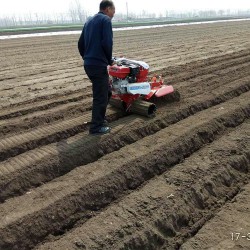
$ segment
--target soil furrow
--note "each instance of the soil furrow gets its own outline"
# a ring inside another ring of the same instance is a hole
[[[176,164],[202,147],[207,143],[215,140],[217,135],[223,134],[228,128],[237,126],[250,116],[250,104],[246,105],[244,97],[240,97],[227,105],[227,109],[220,109],[210,115],[210,109],[198,114],[190,117],[178,123],[160,131],[116,152],[107,155],[94,163],[83,166],[78,168],[66,175],[27,193],[26,195],[11,199],[0,205],[0,214],[3,219],[0,225],[1,247],[5,249],[26,249],[32,247],[44,237],[50,233],[56,233],[56,228],[60,229],[75,222],[92,211],[96,211],[107,205],[129,190],[134,189],[150,178],[165,171],[171,166]],[[152,141],[157,142],[152,145]],[[9,243],[11,234],[11,244]],[[140,151],[136,150],[140,147]]]
[[[192,63],[176,66],[171,66],[167,69],[162,72],[162,76],[169,78],[169,81],[175,81],[175,82],[179,81],[183,81],[197,77],[206,74],[213,73],[216,71],[224,69],[230,66],[237,65],[236,63],[237,61],[242,62],[244,59],[243,63],[244,62],[249,62],[249,50],[246,50],[235,53],[231,53],[223,56],[218,56],[201,60],[195,61]],[[246,58],[248,58],[248,60],[244,60]]]
[[[204,51],[201,50],[198,54],[199,55],[196,59],[195,55],[190,55],[194,52],[198,53],[196,52],[198,51],[194,49],[191,51],[190,49],[188,56],[191,57],[189,60],[198,60],[201,53],[204,53],[205,49],[206,48],[212,52],[208,53],[207,54],[206,58],[207,57],[213,56],[218,54],[219,51],[216,52],[214,47],[210,48],[204,46]],[[220,46],[224,46],[223,53],[227,53],[231,50],[228,50],[229,47],[232,47],[231,51],[234,52],[238,50],[246,49],[247,47],[247,43],[244,47],[241,43],[242,47],[238,46],[237,48],[233,47],[234,43],[230,43],[227,41],[225,45],[223,45],[217,41],[219,50],[221,49]],[[68,85],[63,85],[62,90],[60,89],[54,90],[51,88],[44,90],[46,92],[50,91],[57,92],[67,91],[70,89],[65,87]],[[188,49],[189,48],[184,48],[180,49],[176,48],[177,51],[173,50],[169,50],[177,54],[182,51],[183,51],[184,54]],[[179,58],[177,62],[181,62],[185,63],[186,59],[184,58]],[[164,61],[165,59],[165,58],[169,53],[168,49],[165,54],[162,55]],[[202,39],[198,41],[204,42],[209,40],[210,36],[209,36],[204,40]],[[178,41],[177,44],[182,46],[184,44],[183,41]],[[37,93],[37,96],[45,95],[43,93]],[[158,66],[154,69],[160,70],[162,70],[162,67],[159,68]],[[215,41],[217,40],[212,40],[214,41],[208,44],[216,44]],[[61,85],[61,81],[57,82],[59,83],[54,83],[57,85]],[[76,87],[75,85],[74,87],[79,88],[80,86],[78,82]],[[158,35],[161,34],[161,30],[156,31],[159,32]],[[234,33],[233,35],[236,40],[237,36],[236,37]],[[153,69],[156,65],[152,65]],[[233,37],[231,36],[227,35],[229,36],[227,37]],[[161,44],[164,45],[164,42]],[[140,53],[142,52],[139,49]],[[138,49],[136,47],[137,51],[138,51]],[[221,52],[221,56],[223,55]],[[191,31],[194,32],[196,31]],[[196,34],[197,35],[200,33]],[[146,47],[148,46],[143,46]],[[146,53],[146,48],[145,51]],[[79,69],[80,71],[80,66]]]
[[[72,107],[63,113],[59,109],[52,114],[53,110],[48,109],[49,116],[43,116],[43,113],[35,113],[30,119],[27,115],[22,118],[22,123],[19,118],[15,123],[15,119],[0,123],[1,130],[0,137],[13,131],[18,132],[23,130],[27,130],[27,128],[32,128],[38,125],[43,125],[43,124],[62,119],[66,116],[70,118],[80,114],[85,111],[91,110],[91,97],[88,104],[78,104],[79,108],[73,104],[68,104]],[[202,75],[199,78],[199,74],[195,76],[195,82],[192,78],[192,82],[188,81],[184,83],[177,84],[182,86],[181,87],[188,86],[189,90],[188,93],[191,92],[191,84],[192,86],[197,82],[198,85],[201,81],[209,81],[213,83],[218,85],[218,79],[225,75],[232,81],[233,80],[245,76],[243,75],[248,75],[248,69],[249,67],[248,58],[239,58],[241,59],[233,62],[227,60],[227,66],[232,66],[231,68],[227,68],[224,70],[221,69],[225,67],[220,66],[220,69],[215,70],[214,69],[215,65],[211,65],[212,69],[207,68],[206,73],[213,72],[213,74],[209,75]],[[204,87],[199,91],[204,93]],[[15,114],[23,114],[20,111]],[[195,94],[200,93],[196,90]],[[69,105],[65,105],[66,109]],[[38,109],[45,109],[41,106],[42,107]],[[178,80],[178,73],[176,77]],[[58,105],[60,102],[55,103]],[[248,62],[245,65],[244,62]],[[238,64],[242,62],[242,65]],[[192,77],[186,77],[187,79]],[[205,86],[211,86],[207,84]],[[87,96],[86,92],[85,94],[86,98]],[[35,110],[34,106],[32,110]],[[28,112],[25,109],[24,112]],[[49,107],[46,106],[47,110]],[[237,71],[237,74],[234,73]],[[91,96],[91,94],[88,95]]]
[[[0,164],[0,169],[5,169],[14,168],[15,172],[10,170],[1,175],[0,180],[0,186],[2,191],[0,197],[0,202],[11,196],[22,193],[29,188],[48,181],[65,173],[80,165],[86,164],[94,161],[106,154],[119,149],[124,146],[133,143],[137,140],[154,133],[170,125],[188,117],[198,112],[218,104],[224,102],[249,90],[250,87],[249,82],[236,88],[237,84],[233,82],[228,91],[225,87],[222,88],[226,91],[218,95],[213,96],[209,98],[201,98],[202,101],[195,100],[187,105],[180,106],[164,111],[164,107],[159,110],[159,116],[147,123],[145,123],[146,118],[137,118],[133,114],[131,117],[125,118],[111,124],[112,128],[112,135],[109,137],[107,145],[107,137],[99,140],[94,139],[85,134],[73,137],[69,141],[63,140],[53,145],[46,146],[46,147],[23,154],[24,158],[30,154],[32,158],[41,150],[47,151],[46,157],[38,158],[37,162],[33,160],[28,164],[20,164],[19,157],[10,159]],[[132,135],[128,138],[126,135],[127,131],[125,124],[130,127],[129,132]],[[249,92],[244,95],[249,96]]]
[[[74,135],[84,131],[88,128],[88,124],[86,123],[90,121],[91,113],[75,118],[69,120],[57,122],[57,123],[32,130],[29,132],[18,135],[14,135],[10,137],[4,138],[0,141],[0,161],[2,161],[27,151],[46,144],[56,142]],[[112,111],[111,109],[107,115],[107,119],[111,121],[117,119],[122,116],[122,112]]]
[[[149,58],[145,58],[144,60],[152,67],[154,72],[156,70],[155,67],[159,70],[161,70],[161,68],[164,68],[164,65],[174,64],[177,62],[183,63],[188,62],[193,62],[198,61],[202,58],[206,58],[207,59],[217,57],[220,55],[222,59],[225,55],[226,55],[243,51],[241,50],[229,52],[223,51],[218,46],[214,52],[213,50],[213,53],[208,54],[208,52],[203,50],[204,49],[190,51],[187,54],[187,49],[186,47],[183,51],[179,51],[173,54],[168,54],[164,55],[164,54],[159,52],[159,55],[155,55],[155,57],[153,58],[149,56]],[[182,58],[182,61],[180,62],[179,58]]]
[[[194,153],[182,163],[175,166],[160,176],[156,177],[149,181],[143,186],[124,197],[117,202],[110,205],[103,211],[85,222],[80,222],[77,227],[70,231],[65,233],[61,239],[48,242],[35,249],[82,249],[96,250],[115,249],[178,249],[182,242],[188,238],[212,217],[215,212],[236,195],[247,180],[249,180],[250,160],[250,125],[249,120],[235,130],[223,136],[219,139]],[[182,249],[203,249],[201,243],[199,247],[195,246],[193,241],[192,247]],[[233,154],[230,153],[234,150]]]
[[[86,98],[86,100],[79,102],[74,102],[67,104],[60,105],[59,107],[51,108],[50,106],[49,110],[44,111],[40,111],[20,117],[3,121],[0,121],[0,138],[6,136],[6,135],[10,136],[12,134],[16,134],[19,132],[23,132],[31,129],[35,127],[39,127],[56,122],[59,120],[71,119],[71,118],[83,116],[85,112],[92,110],[92,98]]]
[[[226,248],[245,249],[248,245],[242,244],[243,240],[248,243],[247,239],[232,240],[231,230],[245,234],[249,223],[248,195],[239,194],[250,180],[250,133],[249,129],[250,121],[250,38],[250,21],[203,24],[114,32],[114,46],[113,55],[144,61],[150,65],[149,80],[155,74],[162,74],[166,83],[172,85],[181,95],[180,102],[168,102],[167,97],[162,100],[151,100],[157,104],[157,115],[151,119],[134,114],[124,116],[116,109],[108,107],[109,125],[112,129],[110,134],[99,136],[88,136],[88,122],[91,117],[91,86],[82,66],[82,60],[77,49],[78,35],[13,39],[1,41],[0,57],[4,59],[0,63],[0,250],[42,249],[61,250],[71,249],[138,249],[185,249]],[[242,197],[240,203],[237,197]]]
[[[161,73],[165,76],[171,81],[177,82],[197,77],[197,72],[199,72],[199,75],[206,74],[214,72],[218,68],[222,70],[222,65],[226,65],[224,67],[232,65],[231,61],[236,64],[235,60],[236,60],[249,55],[248,49],[247,51],[243,51],[223,56],[218,56],[204,60],[200,60],[176,67],[168,67],[168,69],[164,69]],[[6,113],[0,113],[0,119],[12,117],[19,115],[24,115],[30,112],[46,109],[50,107],[54,107],[54,105],[64,104],[70,101],[76,101],[81,100],[84,96],[88,96],[89,94],[85,93],[83,96],[79,94],[80,95],[75,96],[72,98],[65,98],[65,94],[62,101],[54,101],[54,95],[51,97],[53,98],[51,102],[46,102],[38,103],[38,107],[34,107],[34,102],[30,108],[27,107],[28,103],[25,103],[25,106],[20,110],[20,103],[18,104],[19,108],[15,111],[13,110],[11,114]],[[90,94],[91,93],[90,87],[86,87],[88,88],[84,88],[84,91],[88,90]],[[222,62],[227,62],[223,64]],[[150,72],[153,73],[155,72]]]
[[[209,80],[215,83],[216,84],[218,84],[216,78],[223,76],[223,74],[230,78],[231,80],[239,78],[242,75],[239,71],[239,69],[246,74],[248,73],[248,67],[249,69],[248,62],[243,68],[243,65],[245,64],[241,65],[234,66],[234,62],[230,64],[233,65],[233,68],[230,68],[225,71],[220,69],[221,70],[214,71],[212,75],[205,79],[205,76],[202,75],[203,82],[204,81]],[[26,124],[31,122],[24,117],[25,121],[23,125],[22,124],[19,120],[18,118],[18,123],[17,125],[13,124],[7,124],[6,122],[6,125],[2,127],[2,133],[5,134],[15,129],[18,131],[22,130],[22,125],[24,129],[28,126]],[[42,126],[43,123],[47,123],[52,119],[50,118],[42,117],[42,116],[34,114],[36,119],[32,119],[30,126],[31,128],[35,126],[37,123],[38,125],[40,120]],[[58,115],[53,115],[54,119],[56,120],[60,119],[61,116],[62,118],[62,114],[60,111]],[[90,102],[88,106],[84,105],[86,110],[90,110],[91,108]],[[197,75],[196,80],[199,84],[200,80]],[[81,113],[81,111],[77,111],[76,109],[75,113]],[[243,62],[246,62],[244,61],[249,59],[245,59],[244,58]],[[229,77],[231,73],[232,77]],[[192,84],[194,84],[194,81],[192,81]],[[189,85],[186,82],[185,85]],[[200,90],[204,92],[204,89]],[[237,71],[237,74],[234,73]],[[246,69],[244,72],[244,68]],[[53,117],[52,120],[53,122]]]
[[[0,112],[0,120],[7,119],[20,116],[25,115],[32,112],[45,110],[51,108],[64,104],[71,102],[79,101],[86,97],[89,97],[90,93],[90,87],[88,87],[81,90],[74,91],[70,93],[65,93],[62,95],[51,95],[45,96],[42,98],[31,99],[31,100],[18,103],[15,104],[11,106],[3,108]],[[83,92],[84,94],[80,93]]]
[[[205,242],[208,249],[228,249],[229,247],[232,249],[249,249],[249,228],[250,226],[248,218],[249,217],[250,197],[250,184],[247,184],[242,188],[240,193],[229,203],[224,206],[213,218],[202,227],[194,237],[188,240],[188,241],[181,245],[180,249],[183,250],[190,250],[188,249],[198,250],[202,249]]]

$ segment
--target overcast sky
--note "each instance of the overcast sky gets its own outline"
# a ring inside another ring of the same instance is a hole
[[[250,0],[152,0],[114,0],[116,8],[116,12],[122,13],[126,13],[126,2],[128,2],[128,7],[129,11],[139,13],[143,10],[153,13],[153,12],[157,14],[161,13],[165,13],[166,10],[177,10],[208,9],[250,9]],[[34,13],[58,13],[67,12],[72,4],[74,4],[74,0],[0,0],[0,16],[15,14]],[[87,10],[90,14],[94,14],[98,11],[100,0],[80,0],[81,3],[85,10]]]

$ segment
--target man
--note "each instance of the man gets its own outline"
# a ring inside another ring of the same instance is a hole
[[[109,133],[111,129],[107,126],[107,122],[105,119],[106,109],[108,104],[108,100],[110,96],[109,85],[109,78],[107,68],[108,65],[112,65],[113,36],[111,19],[113,18],[115,11],[115,7],[113,2],[108,0],[103,0],[100,4],[100,8],[98,13],[87,21],[84,26],[78,42],[78,48],[80,54],[84,60],[84,68],[87,75],[92,83],[93,98],[92,115],[92,119],[89,132],[92,134],[104,134]]]

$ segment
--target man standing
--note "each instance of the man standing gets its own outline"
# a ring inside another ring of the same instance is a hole
[[[92,117],[91,125],[89,130],[90,134],[104,134],[109,133],[111,129],[107,126],[107,122],[105,119],[106,109],[108,104],[109,86],[109,78],[107,68],[107,66],[112,64],[113,35],[111,19],[113,18],[115,11],[115,7],[113,2],[108,0],[103,0],[100,4],[100,8],[98,13],[87,21],[84,26],[78,42],[78,48],[80,54],[84,60],[84,68],[87,75],[92,83],[93,98]]]

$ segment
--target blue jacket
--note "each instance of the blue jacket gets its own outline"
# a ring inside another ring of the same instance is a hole
[[[112,61],[113,38],[113,34],[111,20],[111,19],[101,11],[87,21],[84,26],[80,37],[78,43],[78,48],[80,54],[84,60],[84,65],[89,65],[104,66],[111,65]]]

